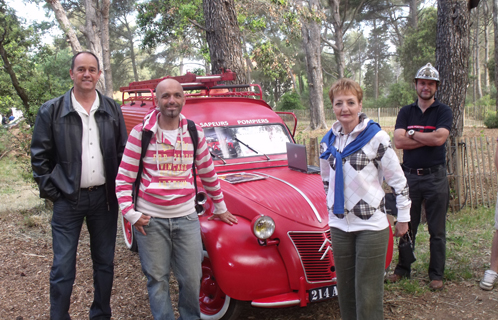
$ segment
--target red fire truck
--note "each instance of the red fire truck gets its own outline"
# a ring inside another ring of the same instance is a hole
[[[206,137],[229,211],[237,216],[239,223],[232,226],[207,218],[213,214],[213,205],[201,186],[198,193],[202,207],[200,221],[204,251],[203,272],[199,302],[201,307],[202,319],[236,319],[241,303],[248,302],[257,307],[274,308],[297,306],[305,307],[310,303],[330,299],[337,295],[335,271],[324,188],[319,174],[309,174],[293,170],[288,167],[286,143],[295,143],[294,136],[297,124],[296,116],[286,112],[287,122],[265,102],[259,85],[230,85],[222,83],[235,79],[235,73],[228,71],[218,75],[200,76],[191,73],[178,77],[168,77],[147,81],[132,82],[129,86],[120,88],[123,95],[123,112],[128,132],[139,123],[151,108],[155,108],[154,91],[157,84],[165,78],[174,78],[182,84],[186,97],[186,104],[181,113],[202,127]],[[132,226],[122,218],[124,240],[129,249],[137,250]],[[387,267],[392,259],[392,234],[386,263]]]

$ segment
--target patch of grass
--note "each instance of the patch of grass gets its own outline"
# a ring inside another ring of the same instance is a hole
[[[444,280],[457,282],[473,280],[478,281],[484,272],[489,266],[491,244],[494,231],[494,208],[478,207],[480,208],[467,208],[455,213],[448,213],[446,227],[447,234],[446,237],[446,262]],[[386,284],[386,290],[400,290],[412,294],[420,294],[428,290],[428,270],[430,257],[429,246],[429,235],[426,224],[420,224],[417,235],[415,253],[417,260],[412,266],[411,280],[403,280],[395,284]],[[395,239],[395,253],[393,259],[393,264],[397,263],[398,257],[396,242]]]
[[[28,209],[19,210],[19,212],[23,217],[23,228],[39,230],[43,233],[46,233],[50,231],[50,223],[52,215],[52,211],[44,204],[40,204]],[[28,230],[24,230],[25,232]]]
[[[0,194],[11,194],[17,192],[10,186],[2,186],[1,191],[0,189]]]
[[[14,181],[18,180],[21,173],[19,172],[21,171],[15,158],[6,156],[0,160],[0,184],[4,184],[7,185],[13,182]]]
[[[424,294],[429,290],[428,287],[420,284],[418,279],[414,279],[413,277],[410,279],[403,279],[396,283],[385,284],[384,289],[392,291],[392,290],[399,291],[409,294],[417,296],[420,296]]]

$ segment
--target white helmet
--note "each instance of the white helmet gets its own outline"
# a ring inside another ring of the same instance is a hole
[[[426,63],[428,64],[424,66],[418,70],[414,79],[415,81],[418,79],[433,80],[439,83],[439,72],[430,64],[432,63]]]

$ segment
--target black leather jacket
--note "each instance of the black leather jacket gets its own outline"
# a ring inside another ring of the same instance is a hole
[[[73,107],[71,99],[71,89],[62,96],[51,100],[43,104],[38,111],[31,143],[31,160],[34,178],[39,185],[40,197],[55,201],[63,196],[76,206],[79,200],[82,163],[82,121],[78,113]],[[117,203],[115,192],[115,181],[127,138],[127,134],[123,116],[119,105],[108,97],[102,95],[98,92],[100,105],[94,115],[98,126],[100,138],[100,146],[104,161],[104,168],[106,180],[106,191],[108,204],[114,207]]]

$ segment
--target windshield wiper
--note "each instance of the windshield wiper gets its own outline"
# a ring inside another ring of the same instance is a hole
[[[234,137],[233,139],[237,141],[249,149],[257,154],[259,154],[259,152],[255,150],[245,143],[238,139],[239,138]],[[263,153],[263,155],[268,159],[266,160],[270,160],[270,159],[267,155]]]
[[[213,157],[217,157],[221,160],[222,160],[223,163],[226,164],[226,162],[223,157],[220,156],[215,154],[214,153],[210,151],[210,153]]]

